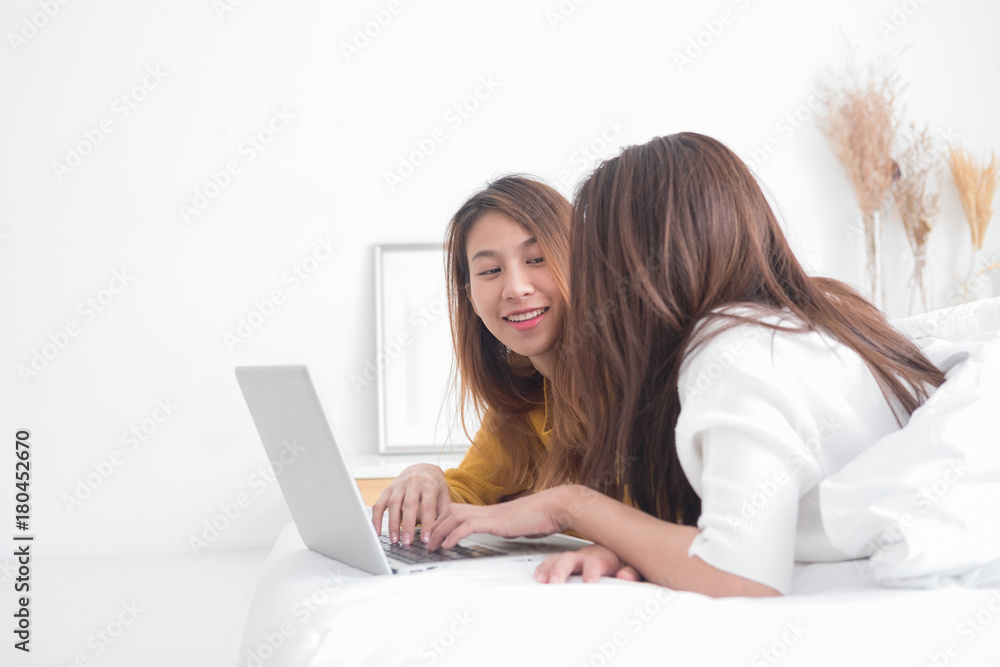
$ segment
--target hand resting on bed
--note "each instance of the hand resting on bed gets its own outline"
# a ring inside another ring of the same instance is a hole
[[[651,582],[677,590],[696,592],[715,597],[743,596],[754,597],[781,595],[779,591],[761,583],[715,567],[696,556],[689,556],[688,552],[699,528],[664,521],[583,485],[562,485],[514,500],[490,506],[449,505],[432,525],[424,524],[424,531],[429,533],[427,549],[451,548],[461,539],[473,533],[488,533],[502,537],[535,537],[571,529],[581,533],[605,549],[581,550],[582,557],[560,555],[536,569],[536,579],[552,582],[561,581],[576,571],[628,578],[631,573],[621,571],[627,562],[637,574]]]
[[[564,583],[572,574],[581,574],[584,583],[596,583],[603,576],[612,576],[616,578],[631,581],[642,581],[642,578],[634,568],[626,564],[611,550],[606,547],[595,544],[576,551],[562,553],[549,556],[539,565],[534,574],[535,579],[542,583]]]

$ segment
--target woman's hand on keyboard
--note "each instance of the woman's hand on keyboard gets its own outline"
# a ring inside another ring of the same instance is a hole
[[[437,521],[432,524],[428,521],[422,524],[422,535],[427,542],[428,549],[434,550],[440,547],[452,548],[463,538],[473,533],[488,533],[502,537],[539,537],[562,531],[566,526],[568,515],[564,507],[569,500],[564,487],[541,491],[518,499],[487,506],[476,506],[457,503],[439,511]]]
[[[417,521],[426,526],[430,526],[451,502],[449,491],[442,469],[436,465],[421,463],[407,468],[384,490],[373,506],[373,523],[377,534],[381,534],[383,514],[388,511],[388,524],[390,541],[394,543],[399,541],[407,546],[412,542]]]

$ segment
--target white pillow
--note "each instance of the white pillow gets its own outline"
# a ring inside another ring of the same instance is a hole
[[[938,368],[948,374],[977,350],[1000,329],[1000,296],[947,308],[908,318],[890,321],[893,326],[909,336]]]

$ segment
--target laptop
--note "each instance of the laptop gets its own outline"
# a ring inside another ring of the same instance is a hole
[[[381,539],[372,526],[370,509],[366,508],[319,395],[305,365],[284,366],[244,366],[236,368],[236,377],[297,528],[306,546],[320,554],[373,574],[407,574],[445,567],[469,566],[484,558],[528,560],[539,560],[550,554],[580,549],[591,542],[561,534],[535,539],[526,538],[506,539],[484,534],[475,534],[464,539],[452,550],[427,551],[418,534],[411,545],[390,544],[384,528]]]

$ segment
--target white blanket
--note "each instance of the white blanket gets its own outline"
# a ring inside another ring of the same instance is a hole
[[[1000,587],[1000,297],[943,310],[896,324],[910,335],[949,378],[899,431],[881,440],[820,485],[824,528],[833,543],[849,553],[874,549],[870,564],[876,580],[884,585],[936,587],[953,583],[965,586]]]

